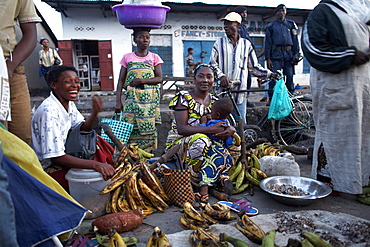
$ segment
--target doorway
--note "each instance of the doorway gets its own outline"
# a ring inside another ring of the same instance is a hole
[[[188,48],[190,48],[190,47],[194,49],[193,57],[195,62],[201,61],[203,63],[209,63],[211,54],[212,48],[215,42],[216,41],[183,41],[184,53],[183,51],[184,57],[183,55],[184,61],[184,76],[186,76],[186,57],[188,53]]]

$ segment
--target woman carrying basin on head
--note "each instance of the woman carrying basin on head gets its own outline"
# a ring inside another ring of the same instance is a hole
[[[156,125],[161,123],[161,119],[159,106],[160,96],[159,84],[162,83],[162,72],[161,65],[164,61],[156,54],[148,51],[150,43],[150,29],[136,28],[133,33],[134,42],[137,44],[137,49],[133,52],[124,55],[120,63],[122,66],[117,87],[116,104],[116,113],[123,112],[124,116],[124,121],[134,124],[134,128],[132,133],[128,142],[137,144],[142,148],[151,151],[157,148],[157,132]],[[122,105],[122,91],[123,87],[126,91],[126,100]]]

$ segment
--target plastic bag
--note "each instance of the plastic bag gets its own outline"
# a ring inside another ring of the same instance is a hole
[[[3,51],[0,46],[0,59],[1,57],[0,64],[0,120],[3,121],[11,121],[10,96],[10,86],[8,78],[8,72],[6,63],[3,55]]]
[[[276,82],[276,84],[273,90],[274,91],[270,105],[269,111],[268,114],[268,119],[271,120],[279,120],[289,115],[293,109],[292,103],[290,99],[289,94],[284,81],[285,80],[281,79]]]

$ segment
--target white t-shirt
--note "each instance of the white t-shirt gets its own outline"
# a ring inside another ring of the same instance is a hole
[[[45,99],[37,109],[32,119],[32,139],[31,146],[37,154],[39,160],[44,168],[45,168],[51,164],[50,158],[58,157],[65,154],[65,144],[69,130],[76,125],[85,120],[84,117],[78,110],[74,102],[69,101],[68,112],[66,110],[57,98],[51,92],[49,97]]]

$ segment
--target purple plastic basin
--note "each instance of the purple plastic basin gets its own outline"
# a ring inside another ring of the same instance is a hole
[[[120,4],[112,7],[113,10],[116,11],[118,19],[121,25],[123,25],[127,28],[141,27],[160,28],[163,23],[165,22],[166,18],[166,12],[170,10],[169,6],[159,5],[160,6],[152,5],[148,5],[126,4]]]

